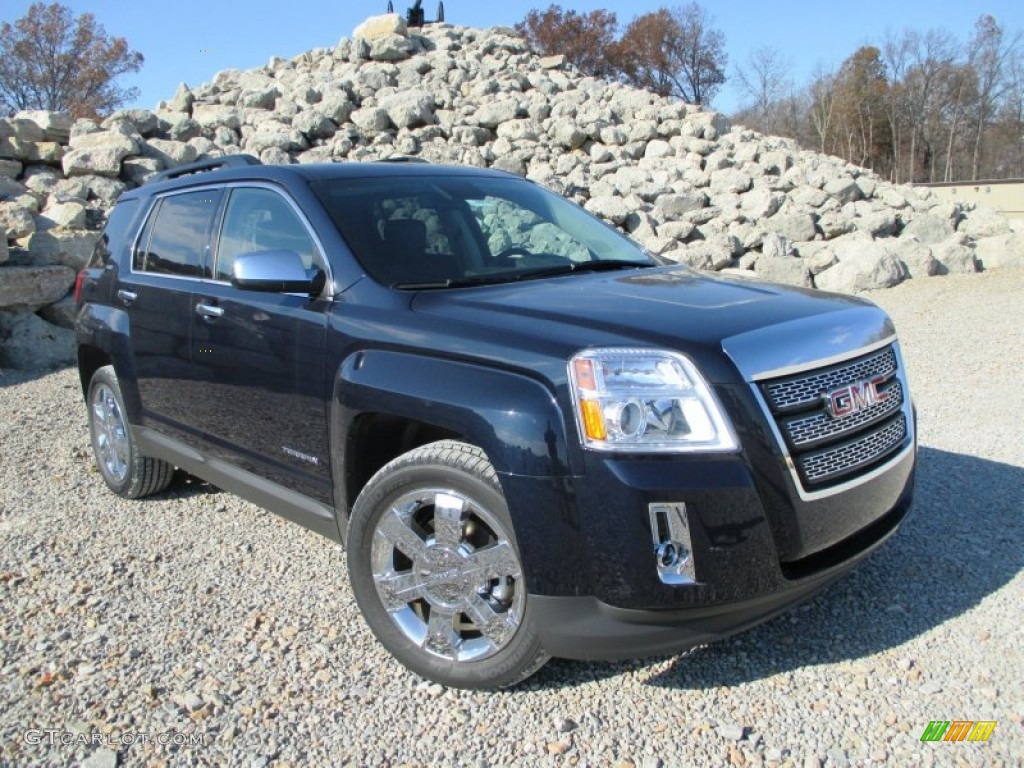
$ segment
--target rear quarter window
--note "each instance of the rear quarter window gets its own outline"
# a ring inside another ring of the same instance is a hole
[[[138,213],[139,205],[137,200],[125,200],[117,203],[110,213],[101,235],[94,247],[92,255],[87,266],[91,268],[104,268],[118,252],[123,253],[129,251],[133,233],[132,225]]]
[[[204,189],[166,196],[160,199],[152,210],[135,254],[134,270],[187,277],[209,277],[207,253],[211,232],[222,194],[219,189]]]

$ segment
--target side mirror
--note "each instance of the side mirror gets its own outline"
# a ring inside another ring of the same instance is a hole
[[[322,270],[315,268],[311,270],[306,269],[301,258],[296,252],[288,250],[274,250],[241,254],[234,260],[231,282],[237,288],[261,292],[298,293],[318,294],[323,290],[327,277]]]

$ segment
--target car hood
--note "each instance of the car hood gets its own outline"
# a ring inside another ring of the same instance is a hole
[[[516,335],[559,343],[573,349],[591,346],[621,344],[667,347],[703,356],[729,354],[748,377],[760,370],[789,366],[837,355],[891,335],[891,326],[883,312],[866,300],[804,289],[701,274],[684,267],[663,267],[605,273],[577,274],[491,286],[424,292],[417,295],[411,304],[415,312],[448,318],[464,326],[489,327],[509,343]],[[781,347],[776,354],[765,354],[764,345]]]

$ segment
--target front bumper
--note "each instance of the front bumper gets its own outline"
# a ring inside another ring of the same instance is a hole
[[[826,546],[787,562],[777,500],[793,496],[775,488],[776,504],[764,501],[773,496],[742,456],[630,459],[593,456],[584,478],[541,479],[502,475],[530,594],[530,612],[545,649],[554,656],[581,659],[610,659],[678,652],[738,633],[802,603],[856,566],[895,532],[912,506],[915,452],[911,447],[886,473],[830,499],[801,507],[792,519],[846,531]],[[667,584],[659,578],[653,547],[648,505],[666,502],[686,503],[695,569],[695,584]]]
[[[529,603],[532,619],[546,651],[557,657],[587,660],[609,660],[680,652],[722,639],[753,627],[805,602],[850,571],[893,535],[911,508],[912,494],[909,490],[896,507],[858,535],[855,541],[846,542],[837,549],[854,550],[856,554],[841,551],[820,553],[823,561],[837,557],[842,558],[839,563],[798,580],[781,584],[775,590],[733,601],[671,609],[631,609],[612,606],[594,597],[531,595]]]

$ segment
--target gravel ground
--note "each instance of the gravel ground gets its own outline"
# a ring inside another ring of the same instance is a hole
[[[106,492],[89,455],[84,411],[74,371],[0,375],[0,765],[424,765],[516,765],[685,766],[1024,765],[1024,633],[1021,628],[1024,551],[1024,444],[1019,407],[1024,341],[1020,317],[1024,272],[914,280],[871,297],[892,313],[899,329],[920,417],[921,457],[917,510],[894,539],[861,568],[810,603],[753,631],[684,656],[610,664],[555,661],[520,689],[498,693],[471,693],[432,686],[405,671],[379,648],[357,613],[346,579],[341,548],[211,486],[183,481],[145,503],[124,501]],[[920,743],[929,720],[997,720],[987,743]]]

